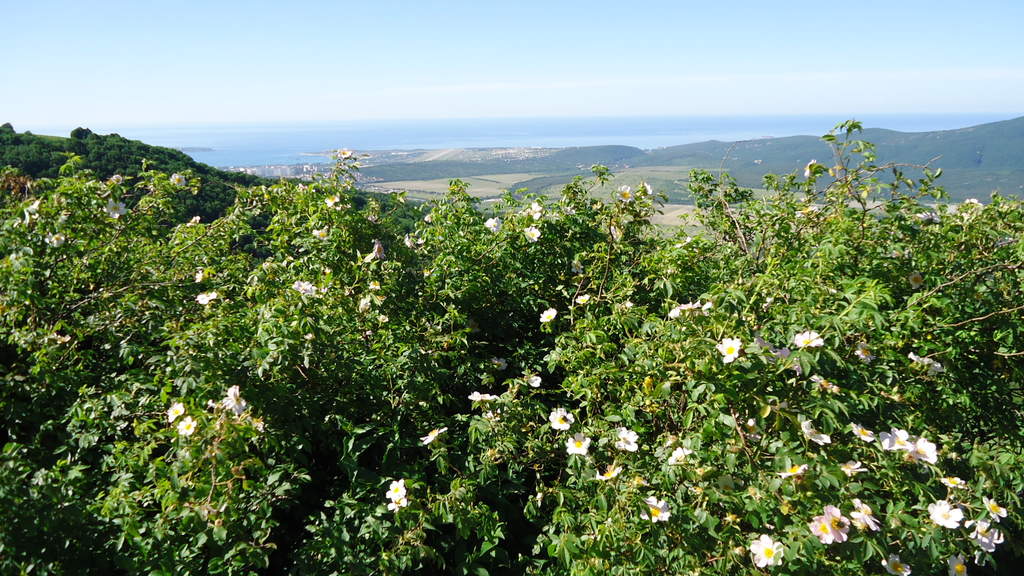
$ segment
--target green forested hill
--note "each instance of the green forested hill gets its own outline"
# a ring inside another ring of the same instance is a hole
[[[945,174],[940,182],[954,198],[973,195],[986,196],[993,191],[1020,195],[1024,190],[1024,117],[954,130],[908,133],[882,129],[865,129],[860,138],[875,144],[878,156],[897,163],[922,164],[932,161],[932,167],[942,168]],[[756,186],[765,173],[790,173],[813,159],[826,164],[831,154],[828,145],[816,136],[794,136],[733,142],[703,142],[654,150],[633,162],[638,165],[682,165],[705,168],[724,167],[744,185]]]
[[[68,138],[35,135],[29,132],[19,133],[8,123],[0,126],[0,167],[12,166],[31,178],[52,178],[58,176],[59,170],[71,153],[82,158],[82,166],[104,179],[117,174],[127,177],[136,177],[143,169],[143,162],[148,162],[148,169],[156,169],[170,173],[190,173],[202,181],[201,193],[194,195],[182,195],[182,214],[200,216],[205,220],[217,217],[234,200],[234,185],[250,186],[263,182],[261,178],[245,174],[226,172],[195,161],[184,153],[177,150],[155,146],[124,138],[116,134],[98,135],[85,128],[74,129]]]

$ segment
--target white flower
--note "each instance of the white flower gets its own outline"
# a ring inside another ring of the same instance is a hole
[[[535,221],[540,219],[543,215],[543,208],[538,202],[534,201],[531,205],[526,211]]]
[[[683,460],[688,456],[694,452],[688,448],[682,447],[676,447],[668,459],[668,465],[677,465],[682,464]]]
[[[872,442],[875,440],[875,436],[873,432],[856,423],[851,423],[852,431],[856,437],[866,442]]]
[[[549,308],[543,312],[540,316],[540,323],[546,323],[550,322],[555,319],[557,315],[557,311],[553,308]]]
[[[818,385],[822,390],[831,393],[837,393],[841,390],[839,387],[830,381],[819,375],[811,375],[810,380]]]
[[[801,424],[801,430],[806,438],[820,445],[830,444],[831,440],[830,436],[822,433],[815,429],[809,420],[804,420]]]
[[[320,240],[325,240],[328,236],[328,229],[326,228],[316,229],[312,230],[312,235],[316,238]]]
[[[634,198],[634,196],[631,187],[627,185],[624,185],[619,187],[617,195],[617,198],[623,202],[631,202]]]
[[[767,535],[759,535],[758,538],[750,543],[749,548],[753,560],[756,566],[760,568],[771,566],[780,565],[783,559],[784,549],[781,543],[773,541],[771,537]]]
[[[926,368],[929,374],[935,374],[944,372],[944,368],[940,363],[929,357],[923,357],[913,353],[909,353],[908,358],[916,365]]]
[[[723,363],[731,363],[737,358],[740,353],[742,345],[741,341],[739,339],[731,338],[724,338],[715,348],[723,355]]]
[[[368,289],[372,291],[378,291],[382,288],[380,282],[376,281],[370,281],[368,284]]]
[[[617,439],[615,446],[617,449],[630,452],[636,452],[638,449],[638,434],[624,427],[617,428]]]
[[[562,408],[557,408],[551,412],[549,416],[549,421],[553,429],[558,430],[568,430],[574,421],[573,415]]]
[[[579,275],[583,274],[584,270],[581,263],[577,261],[573,261],[571,265],[570,269],[573,274]]]
[[[851,521],[854,526],[861,530],[877,531],[881,529],[877,518],[873,516],[873,510],[866,504],[855,498],[852,501],[855,509],[851,513]]]
[[[123,181],[123,176],[119,174],[114,174],[109,179],[110,183],[115,184],[121,184]]]
[[[533,225],[529,227],[525,228],[523,232],[526,238],[530,242],[536,242],[540,238],[541,234],[539,229]]]
[[[350,149],[339,149],[337,152],[337,158],[344,160],[352,158],[353,153]]]
[[[406,498],[407,492],[404,479],[399,479],[390,483],[389,489],[386,494],[386,497],[393,502]]]
[[[396,512],[400,509],[404,507],[408,506],[408,502],[407,498],[403,497],[395,500],[391,500],[387,505],[388,510]]]
[[[1007,516],[1007,512],[1006,508],[999,506],[996,501],[987,497],[983,497],[984,506],[994,521],[999,522],[1000,518],[1004,518]]]
[[[539,388],[542,382],[542,378],[537,375],[531,375],[527,380],[528,385],[535,388]]]
[[[967,574],[967,570],[964,559],[962,555],[958,555],[954,557],[950,557],[947,561],[948,567],[948,576],[964,576]]]
[[[621,240],[622,236],[622,230],[618,226],[614,225],[610,225],[609,231],[613,241],[617,242]]]
[[[590,438],[585,436],[581,433],[577,433],[572,437],[566,440],[566,449],[568,454],[585,455],[587,454],[591,442]]]
[[[479,391],[475,391],[468,396],[471,401],[476,402],[487,402],[497,400],[499,396],[477,392]]]
[[[194,419],[189,416],[185,416],[179,423],[177,427],[177,431],[179,435],[184,436],[191,436],[195,432],[196,428],[196,423]]]
[[[292,288],[297,291],[304,296],[313,296],[317,295],[318,291],[317,287],[311,283],[307,281],[296,280],[292,285]]]
[[[126,207],[124,203],[120,202],[116,202],[112,199],[109,199],[104,209],[105,213],[111,218],[118,219],[126,213]]]
[[[490,231],[496,233],[500,231],[502,224],[500,218],[495,218],[493,217],[486,220],[484,226]]]
[[[934,465],[937,460],[937,448],[935,444],[922,437],[915,440],[909,454],[912,459],[929,463]]]
[[[840,465],[841,470],[849,477],[852,477],[861,472],[866,471],[861,462],[852,460]]]
[[[508,366],[507,360],[503,358],[498,357],[494,357],[490,359],[491,364],[498,370],[502,371],[506,369]]]
[[[436,430],[436,428],[432,430],[425,436],[420,438],[422,445],[428,445],[434,441],[441,434],[447,431],[448,427],[443,427]]]
[[[955,529],[959,527],[963,519],[963,512],[958,508],[951,506],[948,501],[941,500],[928,505],[928,509],[931,521],[936,525],[951,529]]]
[[[197,269],[194,278],[196,283],[200,283],[204,281],[206,277],[206,273],[204,269]]]
[[[337,195],[331,195],[326,198],[325,201],[326,206],[330,208],[339,209],[341,208],[340,201],[340,197]]]
[[[911,574],[911,567],[901,561],[898,555],[892,554],[886,560],[882,560],[882,564],[888,573],[897,576],[906,576]]]
[[[216,291],[207,292],[201,293],[196,296],[196,300],[199,304],[203,305],[207,305],[218,297],[218,293]]]
[[[808,465],[804,464],[802,465],[793,465],[784,471],[777,473],[779,476],[784,478],[794,476],[801,475],[805,473],[808,469]]]
[[[410,234],[406,234],[404,237],[403,242],[406,247],[410,249],[414,249],[416,245],[416,242]]]
[[[806,179],[811,177],[812,173],[812,167],[817,164],[815,159],[811,159],[805,166],[804,173],[804,178]]]
[[[581,305],[585,305],[586,304],[591,300],[591,296],[587,294],[585,294],[578,296],[575,300],[577,304]]]
[[[795,335],[793,339],[793,343],[796,347],[801,349],[811,347],[820,347],[824,344],[823,340],[817,332],[813,331],[805,331]]]
[[[972,521],[965,522],[965,527],[969,528],[975,526],[970,538],[984,551],[990,553],[994,552],[997,545],[1004,541],[1003,535],[999,530],[993,529],[988,521],[982,520]]]
[[[935,224],[940,223],[941,219],[938,213],[933,211],[929,211],[931,212],[920,213],[915,216],[925,224]]]
[[[854,350],[855,356],[863,362],[868,363],[875,359],[875,356],[871,354],[868,345],[864,342],[859,342],[856,346]]]
[[[52,247],[59,247],[66,242],[66,236],[61,233],[48,233],[45,238],[46,243]]]
[[[170,176],[170,181],[173,185],[178,186],[184,186],[186,183],[186,178],[180,174],[175,173]]]
[[[924,281],[923,275],[917,271],[913,271],[907,276],[907,280],[910,284],[912,289],[918,289],[923,285]]]
[[[373,241],[373,246],[370,252],[363,258],[363,262],[369,263],[375,260],[383,260],[385,255],[384,249],[382,244],[379,240],[375,239]]]
[[[247,407],[247,403],[240,397],[240,387],[236,385],[230,387],[227,391],[225,398],[221,401],[224,408],[233,412],[237,415],[241,415]]]
[[[200,215],[196,215],[191,218],[187,224],[187,225],[191,226],[199,223],[201,219]]]
[[[966,482],[958,477],[944,477],[940,479],[941,483],[951,488],[966,488]]]
[[[618,476],[622,470],[622,468],[618,466],[613,465],[609,465],[603,473],[596,473],[596,479],[603,481],[609,480]]]
[[[173,404],[166,412],[169,423],[173,423],[177,418],[185,414],[185,409],[183,403],[178,402]]]
[[[903,430],[892,428],[890,433],[882,432],[879,436],[883,449],[890,451],[894,451],[901,450],[909,452],[914,448],[907,432]]]
[[[836,506],[825,506],[823,515],[815,517],[809,525],[812,532],[819,540],[823,544],[841,543],[847,540],[847,535],[849,528],[849,520],[843,516],[841,512]]]
[[[357,305],[357,309],[360,313],[364,313],[370,309],[373,299],[369,296],[365,296],[361,298]]]
[[[668,504],[664,500],[660,500],[654,496],[650,496],[644,500],[648,508],[648,512],[640,514],[643,519],[648,519],[653,523],[667,521],[671,514]]]

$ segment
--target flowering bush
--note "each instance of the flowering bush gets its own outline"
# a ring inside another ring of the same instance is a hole
[[[395,203],[363,202],[352,189],[353,154],[342,155],[331,179],[239,190],[233,207],[219,220],[175,225],[170,198],[202,183],[193,174],[153,174],[100,182],[69,165],[60,179],[34,181],[30,197],[5,199],[0,224],[0,370],[4,432],[0,471],[0,563],[5,573],[325,573],[738,574],[974,573],[1018,562],[1024,468],[1021,383],[1024,379],[1024,242],[1021,203],[996,196],[987,204],[942,205],[933,172],[878,165],[868,144],[855,140],[856,123],[826,137],[837,148],[834,167],[811,162],[805,175],[768,176],[763,196],[737,188],[728,177],[695,172],[690,182],[702,227],[699,236],[667,235],[649,223],[661,199],[645,185],[606,191],[607,169],[568,185],[558,199],[507,197],[485,212],[456,180],[444,200],[419,207],[424,217],[411,230],[401,225]]]

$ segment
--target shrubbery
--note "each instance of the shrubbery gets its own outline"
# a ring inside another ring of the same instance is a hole
[[[375,201],[353,205],[352,157],[343,154],[334,177],[306,185],[286,183],[240,190],[226,216],[174,226],[172,199],[197,183],[191,174],[142,173],[135,179],[94,180],[71,169],[5,208],[0,225],[0,292],[3,449],[0,459],[0,563],[5,573],[304,574],[451,573],[610,574],[786,574],[937,573],[1019,556],[1022,435],[1024,224],[1020,202],[996,197],[987,204],[935,205],[934,173],[910,182],[895,168],[878,165],[850,122],[834,137],[836,165],[809,164],[805,176],[768,177],[763,196],[739,189],[726,178],[698,172],[691,180],[703,232],[667,236],[648,222],[660,201],[645,185],[605,192],[606,170],[567,186],[559,200],[509,197],[483,210],[458,181],[444,200],[422,207],[423,221],[407,234],[393,210]],[[822,189],[815,180],[829,170],[837,181]],[[143,198],[129,210],[121,202],[132,193]]]

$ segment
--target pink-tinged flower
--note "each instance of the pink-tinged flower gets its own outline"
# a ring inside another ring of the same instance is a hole
[[[652,523],[663,522],[668,520],[671,514],[669,507],[666,501],[657,499],[655,496],[650,496],[644,500],[648,508],[648,512],[640,514],[643,519],[649,519]]]
[[[1007,509],[998,505],[996,501],[987,497],[983,497],[984,506],[993,520],[998,523],[1001,518],[1005,518],[1007,515]]]
[[[882,564],[888,573],[897,576],[907,576],[911,574],[911,567],[900,560],[899,555],[891,554],[887,559],[882,561]]]
[[[841,470],[849,477],[852,477],[859,473],[867,471],[862,465],[861,461],[854,461],[850,460],[840,466]]]
[[[890,451],[896,451],[900,450],[909,452],[914,448],[913,443],[910,439],[909,434],[903,430],[893,428],[890,433],[882,432],[879,436],[883,449]]]
[[[849,528],[849,520],[843,516],[840,510],[836,506],[825,506],[823,515],[815,517],[809,525],[812,532],[823,544],[841,543],[847,540],[847,535]]]
[[[855,356],[863,362],[868,363],[875,359],[875,355],[871,354],[870,350],[868,346],[865,342],[859,342],[856,346],[854,350]]]
[[[971,521],[965,522],[965,528],[975,527],[970,537],[983,551],[990,553],[994,552],[997,545],[1004,541],[1004,536],[998,529],[992,529],[990,523],[984,520]]]
[[[795,335],[793,339],[793,343],[796,347],[801,349],[806,348],[820,347],[824,345],[824,341],[816,331],[805,331]]]
[[[620,427],[617,431],[617,439],[615,446],[617,449],[630,452],[636,452],[638,449],[638,434],[624,427]]]
[[[866,442],[872,442],[875,440],[875,436],[873,432],[856,423],[851,423],[852,431],[856,437]]]
[[[769,535],[759,535],[758,538],[750,543],[749,548],[752,558],[756,566],[760,568],[782,564],[784,549],[781,543],[775,542]]]
[[[801,430],[806,438],[820,445],[831,444],[831,439],[829,435],[821,433],[821,432],[814,428],[813,424],[808,420],[804,420],[801,424]]]
[[[908,455],[914,460],[934,464],[937,462],[937,448],[935,444],[920,436],[914,441],[913,446]]]
[[[854,510],[851,514],[851,521],[854,526],[861,530],[878,531],[880,527],[878,520],[873,514],[872,508],[858,499],[853,499]]]

